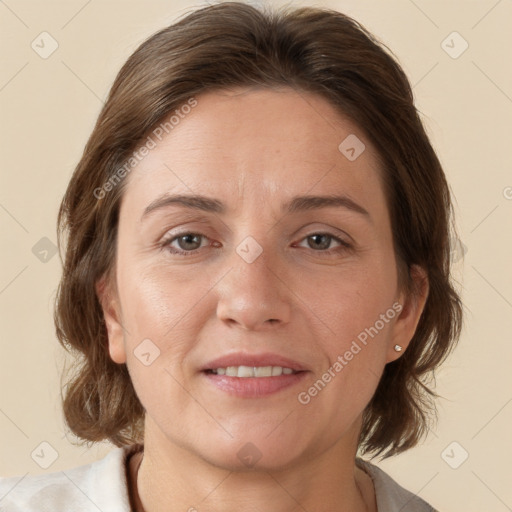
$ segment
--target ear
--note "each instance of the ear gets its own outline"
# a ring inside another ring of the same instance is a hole
[[[108,343],[110,356],[113,361],[119,364],[126,363],[126,354],[124,342],[123,329],[121,322],[121,311],[117,292],[112,289],[111,279],[105,274],[96,284],[96,292],[102,308],[108,335]]]
[[[411,278],[413,281],[413,287],[414,292],[406,293],[405,291],[401,293],[397,305],[401,306],[398,317],[395,322],[392,328],[387,354],[387,363],[391,362],[397,359],[404,353],[413,337],[417,327],[420,318],[425,306],[429,291],[429,285],[427,273],[423,268],[417,265],[412,265],[410,271]],[[395,350],[396,344],[403,348],[400,352]]]

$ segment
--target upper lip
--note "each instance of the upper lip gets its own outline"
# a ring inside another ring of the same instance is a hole
[[[304,366],[298,362],[283,356],[277,354],[267,353],[252,354],[244,353],[233,353],[215,359],[205,364],[201,369],[201,371],[238,366],[260,367],[271,366],[279,366],[285,368],[289,368],[295,371],[303,371],[307,369]]]

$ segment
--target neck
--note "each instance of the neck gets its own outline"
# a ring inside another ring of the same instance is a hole
[[[376,512],[375,496],[372,482],[369,476],[355,466],[355,450],[348,452],[340,440],[336,446],[319,456],[290,465],[286,468],[237,471],[216,466],[192,453],[169,442],[162,444],[162,439],[146,431],[142,460],[136,456],[131,464],[131,473],[136,485],[137,495],[134,499],[136,512],[152,512],[163,510],[170,512],[204,510],[231,512],[246,510],[249,505],[252,510],[266,510],[270,502],[274,512],[296,511]],[[134,474],[140,461],[138,475]]]

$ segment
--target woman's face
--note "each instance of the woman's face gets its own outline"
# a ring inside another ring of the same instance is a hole
[[[199,95],[196,106],[166,127],[169,133],[151,136],[155,145],[129,175],[120,211],[116,267],[117,295],[104,309],[108,327],[110,355],[115,362],[127,364],[136,391],[146,411],[146,434],[163,447],[180,447],[216,465],[234,468],[256,463],[264,467],[281,467],[325,452],[328,448],[355,446],[362,412],[374,393],[385,364],[401,355],[392,348],[397,344],[407,347],[422,308],[409,304],[398,288],[391,227],[374,148],[357,127],[339,115],[325,100],[313,94],[283,90],[239,89]]]

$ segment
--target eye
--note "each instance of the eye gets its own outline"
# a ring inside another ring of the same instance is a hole
[[[204,240],[208,238],[206,236],[199,233],[188,232],[180,234],[176,236],[170,237],[162,241],[162,247],[166,247],[172,254],[177,254],[185,256],[189,255],[201,248],[203,239]]]
[[[172,254],[183,256],[189,256],[200,250],[206,244],[202,243],[209,238],[199,233],[190,232],[186,232],[164,239],[161,244],[161,248],[166,248]],[[352,245],[336,236],[328,233],[316,233],[306,236],[301,243],[306,242],[309,248],[316,252],[330,254],[334,252],[339,252],[351,249]],[[212,246],[216,247],[220,247],[219,243],[213,241]],[[337,244],[337,247],[331,248],[333,242]]]
[[[328,253],[341,251],[351,249],[352,245],[345,241],[335,236],[328,233],[315,233],[310,235],[309,235],[302,240],[307,243],[308,247],[316,251]],[[332,242],[336,242],[338,246],[334,248],[330,248]]]

